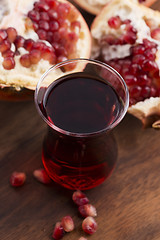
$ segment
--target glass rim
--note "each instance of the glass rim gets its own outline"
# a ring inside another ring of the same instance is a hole
[[[113,68],[109,65],[98,60],[95,60],[83,58],[73,58],[75,59],[71,59],[63,61],[52,66],[43,74],[37,83],[35,90],[34,97],[34,101],[38,112],[42,118],[47,124],[49,126],[56,131],[65,135],[73,136],[78,137],[86,137],[95,136],[102,133],[112,129],[118,125],[121,121],[125,115],[129,106],[129,92],[126,84],[122,76]],[[117,76],[123,86],[125,94],[125,100],[123,103],[123,108],[122,112],[119,113],[117,117],[111,124],[104,128],[100,130],[92,132],[86,133],[80,133],[72,132],[62,129],[59,127],[50,122],[44,115],[40,109],[38,102],[38,93],[42,82],[49,73],[55,69],[55,70],[67,64],[74,62],[78,62],[79,61],[84,61],[89,63],[98,65],[105,68],[109,70]]]

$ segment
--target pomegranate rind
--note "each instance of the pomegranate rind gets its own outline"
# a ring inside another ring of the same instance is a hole
[[[124,1],[126,0],[116,0],[111,2],[108,6],[104,7],[99,15],[95,19],[92,24],[91,28],[92,42],[92,58],[98,57],[101,50],[101,48],[98,41],[106,34],[111,33],[117,36],[118,32],[116,29],[112,29],[108,27],[108,20],[113,16],[119,15],[120,11],[124,13],[124,18],[128,20],[129,14],[132,15],[132,24],[136,27],[137,31],[137,38],[136,43],[141,43],[145,37],[146,38],[154,42],[158,45],[158,49],[156,55],[156,62],[160,70],[160,40],[153,40],[149,34],[149,29],[145,23],[144,18],[151,18],[155,20],[157,25],[160,25],[160,12],[151,9],[141,5],[137,4],[130,0]],[[129,107],[128,112],[130,113],[142,121],[144,127],[149,127],[151,126],[155,128],[160,128],[160,125],[158,121],[160,118],[160,97],[152,97],[137,103]],[[118,59],[122,57],[117,55]],[[118,47],[121,48],[121,46]]]
[[[97,0],[99,1],[89,0],[91,1],[87,0],[88,1],[84,0],[74,0],[75,4],[76,3],[82,8],[88,12],[94,15],[98,15],[102,9],[104,7],[112,1],[113,0],[103,0],[101,1]],[[155,0],[146,0],[146,1],[142,3],[144,5],[149,7],[150,6],[155,2],[157,1]],[[136,2],[139,0],[133,0],[132,1]]]
[[[16,68],[9,70],[5,70],[0,64],[0,86],[3,86],[2,90],[9,90],[9,86],[16,89],[14,91],[21,91],[21,89],[25,89],[34,90],[36,86],[38,81],[45,71],[46,72],[52,65],[48,61],[41,59],[38,64],[33,64],[30,68],[26,68],[21,65],[17,56],[16,63]],[[17,29],[18,34],[22,36],[27,38],[31,38],[35,40],[39,40],[37,34],[31,29],[27,31],[25,27],[25,19],[28,13],[33,7],[35,0],[24,1],[18,0],[13,1],[8,1],[4,8],[6,7],[8,11],[8,14],[3,16],[3,18],[0,18],[0,29],[9,27],[13,27]],[[69,58],[89,58],[91,50],[91,37],[90,32],[88,26],[83,17],[79,11],[74,5],[69,2],[65,0],[58,0],[59,2],[63,2],[69,4],[73,8],[78,17],[77,18],[81,25],[80,35],[78,40],[76,44],[76,52]],[[81,70],[81,66],[77,66],[77,69]],[[22,53],[23,55],[25,50],[21,48]],[[0,62],[3,59],[0,55]]]

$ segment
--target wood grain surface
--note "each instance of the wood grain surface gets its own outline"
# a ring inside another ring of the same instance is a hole
[[[60,187],[53,183],[47,186],[42,184],[35,180],[32,173],[37,168],[42,167],[41,158],[41,147],[46,128],[45,124],[40,118],[35,108],[33,100],[26,102],[0,102],[0,240],[52,240],[51,236],[54,224],[66,215],[71,215],[75,221],[76,229],[71,233],[65,235],[64,240],[78,240],[81,235],[85,236],[81,228],[82,219],[78,215],[77,208],[73,203],[71,199],[72,191]],[[98,216],[97,215],[98,231],[92,236],[86,238],[92,240],[160,240],[160,132],[152,129],[143,129],[140,121],[127,113],[124,119],[114,131],[118,143],[119,151],[119,155],[116,167],[111,177],[101,185],[94,189],[85,191],[92,204],[97,208]],[[11,187],[9,183],[10,174],[14,171],[25,171],[27,175],[27,180],[24,186],[16,189]],[[160,9],[160,0],[152,6],[155,9]],[[84,16],[91,21],[93,17],[83,12]]]

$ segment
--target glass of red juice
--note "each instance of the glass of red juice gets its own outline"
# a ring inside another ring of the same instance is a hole
[[[47,124],[47,132],[43,141],[42,154],[42,160],[45,168],[49,176],[57,183],[65,187],[73,190],[77,189],[82,190],[93,188],[100,184],[111,175],[116,163],[118,153],[117,144],[112,131],[120,122],[123,118],[127,110],[129,101],[129,94],[125,83],[122,77],[110,66],[95,60],[83,59],[74,59],[62,62],[50,68],[42,77],[38,83],[35,92],[35,101],[38,111],[42,118]]]

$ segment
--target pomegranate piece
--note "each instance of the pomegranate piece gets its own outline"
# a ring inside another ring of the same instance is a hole
[[[53,231],[52,236],[53,239],[58,240],[62,239],[65,233],[65,232],[62,226],[61,222],[57,222]]]
[[[9,70],[14,69],[15,65],[15,61],[13,57],[5,57],[2,64],[4,68],[4,69]]]
[[[14,172],[11,174],[10,181],[11,186],[15,187],[19,187],[23,185],[26,179],[26,174],[23,172]]]
[[[94,218],[89,216],[90,217],[85,218],[82,223],[82,227],[83,231],[90,235],[94,234],[97,230],[97,224]]]
[[[64,217],[63,217],[61,222],[62,226],[65,231],[66,232],[70,232],[74,230],[74,224],[73,220],[70,216],[66,216]]]
[[[89,200],[84,193],[83,193],[79,190],[78,190],[74,192],[72,196],[72,200],[79,206],[89,203]]]
[[[8,39],[12,44],[15,40],[17,36],[17,32],[15,28],[11,27],[7,28],[6,32],[7,30]]]
[[[7,32],[6,31],[1,29],[0,32],[0,43],[2,43],[6,38],[7,40]]]
[[[33,174],[36,179],[40,182],[44,184],[48,184],[52,182],[48,175],[47,174],[45,170],[46,169],[36,169],[38,170],[34,170]]]
[[[82,217],[89,217],[87,216],[96,217],[97,216],[97,212],[95,207],[91,204],[87,204],[79,206],[79,209],[78,209]]]

